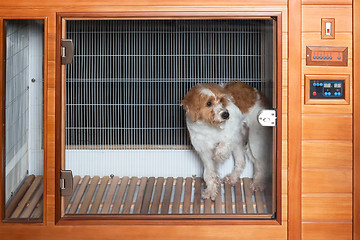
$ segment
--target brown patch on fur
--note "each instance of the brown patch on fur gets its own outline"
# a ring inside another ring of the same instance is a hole
[[[230,93],[233,98],[235,105],[240,109],[242,113],[247,113],[252,106],[256,103],[257,99],[257,91],[252,87],[251,86],[241,82],[229,82],[224,87],[226,91]]]
[[[190,89],[190,90],[184,98],[181,103],[185,110],[191,121],[195,122],[199,120],[206,122],[212,125],[216,125],[218,123],[214,120],[215,118],[215,114],[213,110],[214,106],[221,104],[224,109],[229,103],[228,96],[226,93],[225,89],[217,84],[211,83],[209,84],[201,84],[197,85]],[[209,89],[216,97],[200,93],[204,89]],[[208,101],[212,103],[211,107],[207,106]]]

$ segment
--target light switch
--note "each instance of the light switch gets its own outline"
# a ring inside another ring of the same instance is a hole
[[[335,19],[333,18],[322,18],[321,21],[321,38],[324,39],[334,39],[335,37]]]

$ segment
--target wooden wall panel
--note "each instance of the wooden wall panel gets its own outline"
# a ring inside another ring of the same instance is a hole
[[[96,6],[105,6],[103,5],[112,6],[179,6],[181,3],[181,6],[220,6],[255,5],[286,5],[288,1],[284,0],[274,0],[270,1],[264,0],[251,1],[247,0],[229,0],[225,1],[213,0],[183,0],[179,5],[179,1],[163,0],[140,0],[136,1],[126,0],[121,1],[115,0],[106,0],[105,2],[101,0],[83,1],[79,1],[65,0],[61,1],[53,0],[31,0],[31,7],[60,7],[69,6],[73,7]],[[29,7],[29,0],[17,0],[15,3],[7,1],[0,1],[0,7]]]
[[[318,141],[303,141],[302,155],[303,155],[302,167],[305,168],[326,169],[337,168],[352,168],[352,141],[334,141],[320,140]]]
[[[340,240],[351,240],[352,238],[352,226],[351,222],[337,222],[333,223],[325,222],[309,222],[307,223],[303,223],[302,225],[303,239],[320,240],[328,240],[333,239]]]
[[[307,114],[303,116],[303,140],[352,140],[352,116],[347,114]]]
[[[352,168],[347,168],[345,169],[320,169],[322,170],[314,169],[304,169],[302,173],[302,192],[305,193],[352,193]]]
[[[318,6],[307,5],[302,8],[303,19],[302,32],[321,32],[321,18],[335,18],[335,34],[342,32],[352,32],[352,10],[351,5],[346,5]]]
[[[345,4],[350,5],[352,4],[352,0],[302,0],[302,4],[305,5],[347,5]]]
[[[321,39],[321,35],[319,31],[318,33],[303,33],[303,36],[302,41],[303,45],[302,58],[306,60],[306,47],[304,46],[323,46],[348,47],[348,59],[352,59],[352,34],[350,33],[337,33],[335,37],[336,37],[334,42],[334,39]],[[340,72],[339,70],[335,68],[338,72]],[[351,66],[349,63],[349,67],[351,68]],[[325,67],[324,69],[329,67]]]
[[[352,220],[352,194],[302,194],[302,217],[304,222],[316,220],[336,221]]]

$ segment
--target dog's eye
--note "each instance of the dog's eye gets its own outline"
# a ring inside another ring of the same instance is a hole
[[[208,103],[207,101],[207,106],[210,107],[212,106],[212,102],[210,100]]]

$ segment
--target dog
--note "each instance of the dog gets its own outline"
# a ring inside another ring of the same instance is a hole
[[[225,177],[224,181],[231,184],[235,184],[238,180],[245,166],[245,153],[254,165],[254,174],[251,189],[254,191],[264,190],[267,178],[272,168],[271,164],[272,148],[272,135],[271,128],[261,126],[257,119],[259,112],[267,107],[265,98],[257,89],[239,81],[237,82],[230,82],[223,85],[219,85],[214,83],[196,85],[192,87],[181,102],[185,111],[187,128],[190,136],[191,143],[198,154],[204,166],[204,171],[203,175],[206,187],[202,195],[204,199],[215,199],[221,180],[218,175],[217,165],[229,159],[231,154],[234,156],[234,168],[231,174]]]

